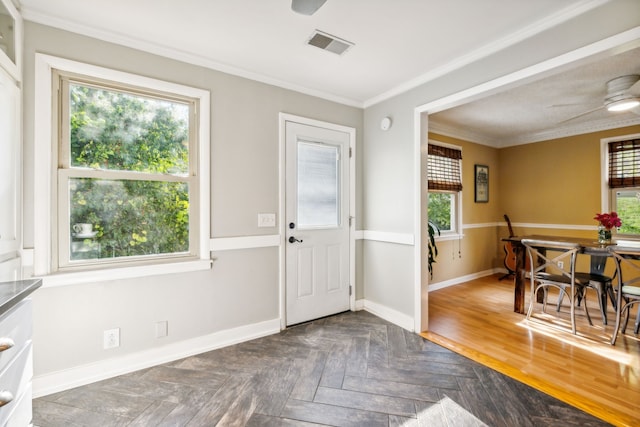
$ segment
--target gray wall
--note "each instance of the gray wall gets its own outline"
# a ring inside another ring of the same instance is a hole
[[[86,284],[39,289],[34,295],[34,358],[35,378],[112,358],[118,358],[232,328],[279,318],[279,270],[278,247],[215,252],[216,261],[211,271],[105,282],[98,277]],[[357,152],[362,148],[362,110],[131,49],[26,21],[25,25],[24,104],[24,248],[33,248],[33,223],[40,219],[33,211],[34,131],[34,54],[38,52],[210,90],[211,94],[211,215],[212,237],[250,236],[277,233],[276,228],[257,229],[257,213],[262,212],[279,212],[278,175],[278,113],[284,112],[354,127],[357,133]],[[102,349],[103,330],[121,327],[121,347],[106,351]],[[169,337],[155,339],[154,324],[162,320],[169,321]],[[362,282],[357,287],[362,294]]]

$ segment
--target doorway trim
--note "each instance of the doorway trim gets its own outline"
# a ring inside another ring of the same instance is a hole
[[[416,222],[414,226],[416,237],[416,259],[414,291],[414,323],[416,333],[428,331],[428,298],[429,274],[420,252],[422,247],[427,245],[428,234],[426,230],[427,215],[426,198],[427,193],[426,182],[419,177],[426,175],[426,148],[428,132],[428,115],[464,104],[518,85],[533,81],[538,78],[563,70],[594,58],[609,56],[620,51],[634,48],[640,46],[640,26],[583,47],[478,85],[426,103],[414,108],[414,145],[416,176],[415,207]]]
[[[286,122],[292,122],[329,129],[349,134],[349,215],[349,282],[351,289],[349,300],[350,310],[355,311],[356,278],[355,247],[356,213],[355,181],[356,173],[355,169],[356,161],[356,128],[281,112],[279,116],[279,209],[278,228],[280,237],[279,254],[279,314],[281,331],[286,328],[286,240],[286,223],[285,219],[286,205]]]

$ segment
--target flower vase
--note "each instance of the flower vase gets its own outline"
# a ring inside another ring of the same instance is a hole
[[[612,242],[612,230],[602,225],[598,225],[598,243],[601,244],[611,244]]]

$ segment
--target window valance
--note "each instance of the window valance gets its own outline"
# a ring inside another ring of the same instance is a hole
[[[640,187],[640,139],[632,139],[630,140],[610,142],[608,147],[609,157],[609,171],[608,184],[610,188]]]
[[[455,191],[462,191],[461,170],[461,164],[462,154],[460,149],[451,148],[432,144],[428,144],[428,165],[427,170],[428,190]]]

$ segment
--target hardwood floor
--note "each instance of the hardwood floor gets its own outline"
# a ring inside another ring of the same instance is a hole
[[[41,427],[72,426],[310,426],[457,426],[604,426],[604,422],[532,388],[365,312],[349,312],[290,328],[278,334],[194,356],[34,400],[34,424]]]
[[[594,294],[589,294],[589,309],[594,325],[589,326],[582,310],[577,311],[578,324],[576,337],[571,334],[566,304],[558,315],[553,304],[547,307],[547,314],[541,313],[540,304],[531,321],[527,321],[524,315],[513,313],[513,282],[509,280],[499,281],[495,275],[429,293],[429,331],[420,335],[581,409],[615,425],[640,426],[640,340],[628,326],[626,335],[620,335],[614,347],[608,345],[615,322],[614,310],[609,306],[609,326],[603,326]],[[549,300],[555,302],[555,295],[550,295]]]

